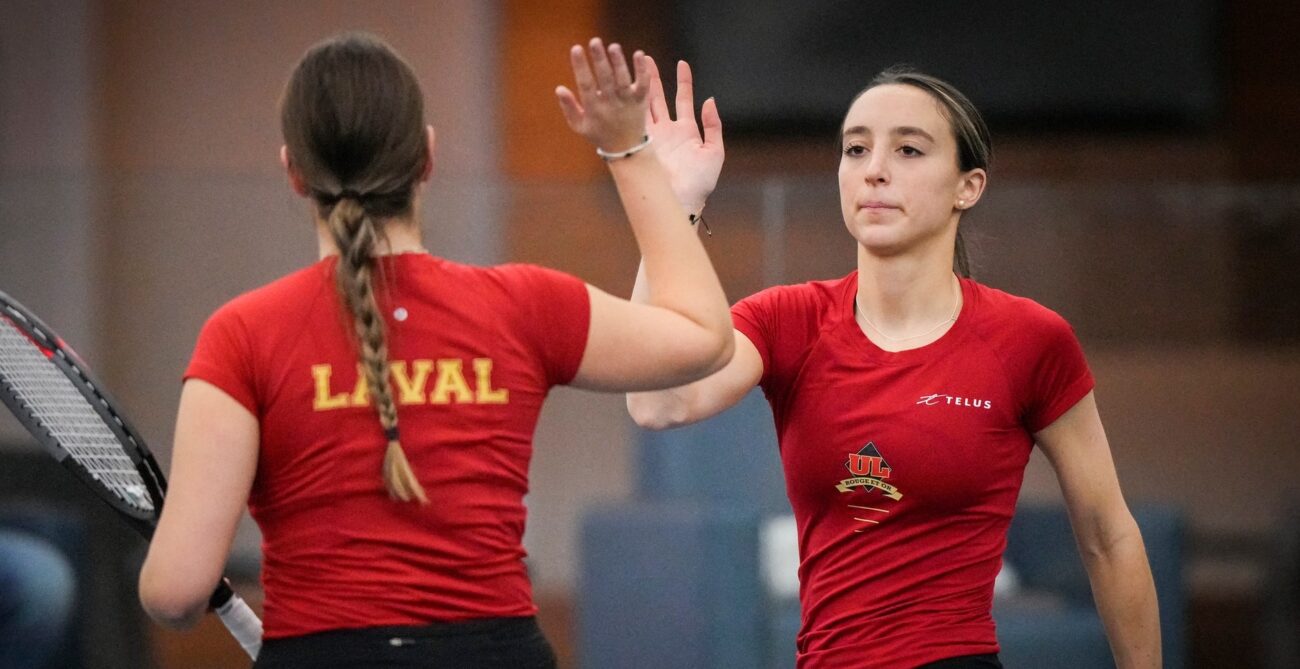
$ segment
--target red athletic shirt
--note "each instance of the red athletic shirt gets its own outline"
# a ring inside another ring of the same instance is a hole
[[[854,319],[857,272],[838,280],[771,288],[733,306],[734,325],[754,343],[764,363],[761,385],[772,406],[787,485],[799,533],[802,622],[797,644],[799,668],[911,667],[945,658],[998,651],[991,611],[993,582],[1000,567],[1006,534],[1036,432],[1049,425],[1093,389],[1093,380],[1073,331],[1063,319],[1040,304],[962,279],[964,304],[956,322],[939,340],[918,349],[886,353],[867,338]]]
[[[258,467],[248,506],[263,534],[264,635],[270,639],[338,629],[535,614],[523,557],[524,505],[535,424],[549,387],[572,380],[585,348],[591,310],[584,284],[571,276],[534,266],[469,267],[419,253],[385,257],[374,284],[385,321],[402,445],[430,500],[428,505],[390,501],[380,472],[387,442],[358,370],[358,353],[333,282],[333,257],[238,297],[218,310],[204,326],[185,377],[211,382],[249,409],[261,425]]]

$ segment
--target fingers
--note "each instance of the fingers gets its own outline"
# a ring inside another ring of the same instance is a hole
[[[721,120],[717,109],[716,100],[711,97],[703,103],[701,111],[701,122],[703,129],[704,141],[705,145],[715,145],[719,148],[723,148],[723,140]]]
[[[589,44],[588,53],[594,72],[596,85],[602,94],[613,94],[617,88],[615,83],[614,72],[609,56],[600,38],[593,38]]]
[[[613,70],[614,85],[619,93],[632,89],[632,77],[627,62],[620,45],[616,43],[609,45],[608,54],[608,58]]]
[[[693,84],[692,74],[689,65],[683,60],[679,60],[677,67],[676,119],[694,119]]]
[[[574,45],[569,54],[576,84],[576,92],[562,85],[555,89],[558,103],[570,128],[594,141],[599,128],[612,121],[620,124],[634,118],[633,125],[640,125],[640,134],[644,134],[645,126],[639,123],[647,113],[643,105],[649,89],[649,62],[640,50],[632,55],[631,67],[621,46],[617,44],[604,45],[600,38],[593,38],[586,46]]]
[[[570,50],[570,60],[579,94],[584,101],[594,98],[597,91],[596,82],[582,46],[574,45]]]
[[[583,108],[576,98],[573,92],[564,86],[558,86],[555,91],[561,110],[566,122],[572,130],[576,131],[580,130],[583,113]]]
[[[671,121],[664,88],[657,66],[652,57],[646,56],[648,78],[649,76],[649,108],[652,122]]]
[[[647,95],[649,81],[647,67],[647,62],[648,56],[638,49],[633,55],[633,67],[635,71],[635,78],[631,88],[632,95],[638,100],[643,100]]]

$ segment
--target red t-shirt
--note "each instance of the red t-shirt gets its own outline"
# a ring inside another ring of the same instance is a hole
[[[272,639],[327,630],[535,614],[522,545],[532,436],[548,388],[571,381],[580,363],[589,328],[590,306],[584,283],[559,272],[522,264],[477,269],[418,253],[384,257],[374,283],[384,317],[403,448],[430,500],[428,505],[390,501],[380,472],[387,442],[358,370],[358,352],[334,284],[332,257],[239,297],[219,309],[204,326],[185,377],[201,379],[221,388],[259,418],[260,459],[248,506],[263,534],[264,635]]]
[[[1055,313],[1029,300],[962,279],[963,309],[949,331],[930,345],[902,352],[885,352],[867,338],[854,319],[857,272],[839,280],[771,288],[733,306],[734,325],[754,343],[764,363],[761,385],[773,409],[787,486],[799,533],[802,622],[797,641],[798,667],[907,667],[961,655],[992,653],[998,651],[991,611],[993,582],[1000,567],[1006,534],[1036,432],[1049,425],[1093,389],[1093,380],[1071,327]]]

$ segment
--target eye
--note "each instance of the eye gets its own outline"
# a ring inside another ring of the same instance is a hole
[[[843,148],[843,153],[847,156],[855,157],[864,155],[867,151],[865,146],[858,144],[851,144]]]
[[[909,145],[903,145],[899,150],[904,156],[911,157],[917,157],[926,155],[916,147]]]

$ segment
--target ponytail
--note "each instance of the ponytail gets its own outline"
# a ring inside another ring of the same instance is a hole
[[[956,235],[954,254],[954,264],[953,269],[957,276],[964,278],[968,278],[972,277],[969,255],[967,248],[966,241],[962,233],[962,229],[959,225]]]
[[[429,502],[407,459],[399,439],[397,412],[390,381],[385,325],[375,297],[373,282],[375,263],[373,252],[379,232],[373,218],[353,194],[337,200],[329,214],[327,227],[340,254],[335,273],[336,288],[352,317],[360,347],[361,367],[387,440],[387,447],[383,464],[383,480],[391,498],[406,502],[417,500],[423,505]]]

